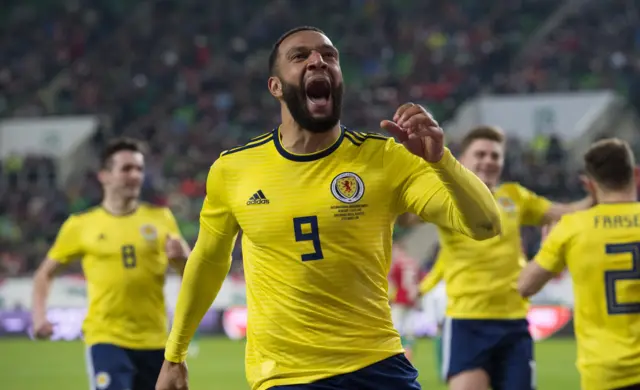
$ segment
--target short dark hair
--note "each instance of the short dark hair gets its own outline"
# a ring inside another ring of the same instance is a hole
[[[271,50],[268,61],[269,72],[270,76],[274,74],[275,67],[278,55],[279,48],[281,44],[285,39],[294,34],[303,31],[314,31],[326,35],[321,29],[311,26],[300,26],[289,30],[282,35],[274,44]]]
[[[463,152],[476,140],[487,140],[497,142],[504,145],[505,140],[505,136],[503,132],[500,128],[493,126],[489,126],[485,125],[474,128],[465,135],[461,142],[461,151]]]
[[[117,153],[121,151],[127,151],[145,153],[145,148],[141,141],[132,138],[122,137],[109,141],[103,150],[100,157],[100,165],[101,169],[110,169],[111,167],[112,157]]]
[[[635,162],[634,156],[632,150],[627,142],[617,138],[606,138],[593,143],[584,156],[585,170],[586,174],[598,183],[607,189],[612,190],[621,190],[626,188],[632,181],[634,176]]]

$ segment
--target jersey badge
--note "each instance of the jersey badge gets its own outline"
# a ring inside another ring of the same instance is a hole
[[[111,380],[110,375],[106,372],[100,372],[96,374],[95,378],[96,388],[99,389],[106,389],[110,386]]]
[[[502,207],[504,211],[511,213],[511,212],[515,211],[515,204],[510,198],[506,197],[500,197],[497,199],[497,203]]]
[[[148,224],[144,224],[146,225],[141,226],[140,231],[144,239],[148,241],[152,241],[157,239],[158,235],[157,228],[156,230],[155,226]]]
[[[332,180],[331,187],[331,191],[334,197],[344,203],[351,204],[360,200],[363,196],[365,188],[363,181],[357,174],[350,172],[345,172],[338,175]]]

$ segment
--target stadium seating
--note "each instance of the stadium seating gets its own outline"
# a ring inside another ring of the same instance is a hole
[[[499,0],[486,4],[472,0],[419,2],[408,0],[327,0],[320,2],[269,0],[221,3],[201,0],[138,2],[95,0],[80,1],[78,7],[61,8],[56,1],[29,0],[3,17],[0,57],[13,59],[0,67],[0,112],[5,116],[34,116],[48,114],[99,114],[109,116],[111,125],[102,127],[94,140],[97,147],[107,137],[124,134],[141,138],[151,144],[145,198],[172,206],[187,239],[194,241],[207,168],[220,151],[270,129],[278,120],[276,105],[266,89],[266,60],[272,43],[287,29],[305,23],[323,28],[340,49],[347,88],[344,111],[345,123],[359,129],[376,132],[379,119],[390,114],[393,107],[407,100],[425,103],[442,122],[465,100],[481,91],[522,92],[618,87],[637,103],[639,71],[633,72],[640,52],[640,18],[632,0],[597,2],[562,21],[537,46],[526,51],[535,54],[515,63],[522,47],[560,5],[556,0]],[[53,160],[36,156],[15,156],[0,163],[0,274],[30,272],[39,263],[65,215],[96,203],[100,196],[99,187],[90,173],[62,188],[55,186]],[[542,147],[510,140],[506,179],[521,181],[525,186],[555,199],[575,198],[580,191],[573,174],[562,169],[563,147],[553,139]]]

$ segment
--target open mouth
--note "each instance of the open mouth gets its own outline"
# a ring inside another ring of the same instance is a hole
[[[313,78],[308,80],[305,86],[305,90],[307,98],[311,104],[319,106],[325,106],[329,103],[331,96],[331,86],[330,82],[327,78],[321,77]]]

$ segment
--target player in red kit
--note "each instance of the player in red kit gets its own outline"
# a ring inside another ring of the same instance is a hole
[[[410,320],[412,312],[419,296],[419,267],[417,261],[407,254],[399,245],[394,243],[392,251],[392,263],[389,275],[389,288],[391,300],[391,309],[393,322],[401,337],[402,344],[405,350],[405,354],[410,361],[412,358],[414,339],[413,327]]]

